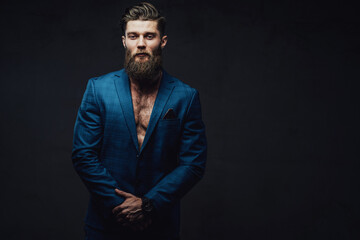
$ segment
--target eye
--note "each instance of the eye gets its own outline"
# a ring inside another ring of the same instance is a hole
[[[136,39],[136,35],[128,35],[128,38],[134,40],[132,39]]]
[[[152,34],[150,34],[145,37],[150,40],[154,38],[154,35]]]

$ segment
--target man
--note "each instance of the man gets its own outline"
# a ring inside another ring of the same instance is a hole
[[[126,10],[122,20],[123,33],[122,42],[126,51],[124,69],[98,77],[89,80],[75,123],[72,159],[75,169],[85,184],[90,193],[90,200],[85,225],[86,239],[179,239],[179,224],[180,200],[203,176],[206,158],[206,146],[205,129],[201,117],[199,95],[197,91],[163,71],[161,53],[167,42],[167,37],[164,33],[165,21],[154,6],[148,3],[141,3]]]

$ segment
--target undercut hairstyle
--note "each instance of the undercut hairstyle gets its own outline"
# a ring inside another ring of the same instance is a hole
[[[158,10],[151,4],[147,2],[142,2],[129,8],[126,8],[125,12],[120,22],[121,28],[125,36],[126,25],[129,21],[138,20],[146,21],[147,20],[152,20],[157,21],[157,28],[160,32],[160,36],[163,36],[165,32],[165,27],[166,21],[165,17],[161,16]]]

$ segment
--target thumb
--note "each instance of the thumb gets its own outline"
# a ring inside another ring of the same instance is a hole
[[[125,192],[118,189],[115,189],[116,194],[118,195],[126,198],[132,197],[134,196],[130,193]]]

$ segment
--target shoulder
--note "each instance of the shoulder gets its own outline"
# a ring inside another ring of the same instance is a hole
[[[173,94],[174,93],[177,95],[182,95],[187,98],[193,98],[194,95],[199,93],[198,92],[197,89],[194,88],[189,85],[181,80],[171,75],[164,71],[165,76],[167,77],[169,82],[171,82],[174,86]]]
[[[89,79],[89,82],[92,82],[97,85],[102,84],[106,84],[113,83],[113,79],[116,78],[122,77],[125,73],[126,74],[124,69],[120,69],[122,70],[119,70],[104,74],[99,76],[93,77]]]
[[[89,79],[88,82],[87,88],[92,88],[96,93],[97,94],[103,94],[104,96],[112,93],[113,91],[115,94],[116,85],[115,87],[115,82],[119,82],[118,81],[122,82],[122,79],[127,79],[127,77],[126,73],[124,69],[120,69],[122,70],[115,71],[98,76]]]

